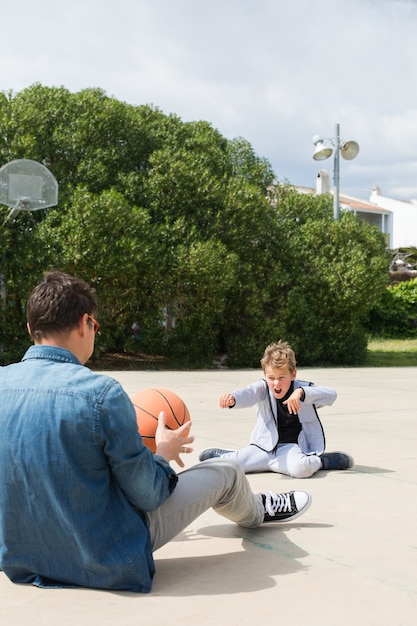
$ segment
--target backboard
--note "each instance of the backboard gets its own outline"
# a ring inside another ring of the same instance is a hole
[[[43,165],[35,161],[28,159],[19,159],[10,162],[0,168],[0,203],[14,209],[10,212],[8,217],[11,217],[22,210],[27,210],[32,211],[51,207],[56,205],[58,201],[58,184],[52,173]]]

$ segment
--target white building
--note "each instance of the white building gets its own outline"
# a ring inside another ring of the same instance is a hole
[[[357,217],[364,220],[373,225],[377,226],[386,237],[387,247],[391,249],[399,246],[394,243],[393,234],[393,211],[390,207],[378,204],[375,202],[368,202],[358,198],[339,193],[339,199],[341,210],[352,210]],[[325,170],[320,170],[316,179],[316,188],[306,187],[295,187],[300,193],[321,194],[329,193],[333,194],[331,187],[329,173]],[[415,206],[416,216],[417,221],[417,206]],[[417,241],[417,229],[415,233]]]
[[[381,195],[381,191],[379,187],[373,187],[371,193],[370,202],[379,207],[388,210],[392,215],[392,243],[390,248],[395,249],[406,247],[417,247],[417,199],[413,199],[408,202],[385,197]]]

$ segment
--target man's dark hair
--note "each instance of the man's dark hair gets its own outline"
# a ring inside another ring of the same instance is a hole
[[[57,270],[52,270],[45,274],[43,280],[32,290],[27,303],[27,320],[29,324],[32,338],[38,340],[52,333],[68,332],[77,326],[80,319],[85,313],[92,315],[97,311],[97,302],[95,292],[86,282],[78,278]]]

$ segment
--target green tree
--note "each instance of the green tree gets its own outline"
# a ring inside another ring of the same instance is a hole
[[[71,204],[65,212],[64,220],[58,210],[50,213],[38,229],[37,237],[49,259],[49,264],[84,278],[97,290],[100,306],[100,320],[107,331],[98,338],[98,346],[103,350],[123,350],[132,335],[132,324],[137,323],[142,326],[155,310],[154,301],[158,299],[155,286],[159,284],[161,269],[159,262],[159,242],[152,229],[147,211],[131,205],[118,191],[108,190],[96,195],[80,187],[73,194]]]
[[[3,163],[27,157],[47,165],[59,182],[59,207],[20,216],[12,223],[7,223],[0,236],[7,278],[7,326],[2,335],[18,356],[26,339],[24,303],[30,289],[45,270],[55,267],[78,274],[96,287],[100,303],[100,318],[106,331],[98,340],[98,350],[124,351],[139,350],[179,357],[185,362],[209,362],[215,352],[227,353],[230,366],[257,366],[265,344],[280,337],[291,340],[303,364],[327,363],[350,364],[360,363],[366,343],[364,322],[388,276],[382,234],[347,213],[334,223],[330,197],[305,196],[286,185],[273,186],[274,174],[268,161],[257,156],[245,138],[227,140],[206,121],[184,123],[175,115],[165,115],[154,107],[129,105],[111,98],[99,89],[87,89],[74,94],[63,88],[49,88],[36,84],[18,94],[6,93],[0,95],[0,158]]]
[[[394,285],[388,285],[376,303],[369,312],[369,322],[367,327],[371,335],[391,338],[408,338],[417,336],[417,278],[413,278]]]
[[[350,211],[342,211],[340,221],[333,220],[330,198],[323,197],[317,198],[299,194],[290,188],[281,188],[277,203],[277,217],[283,237],[282,243],[284,247],[282,280],[280,287],[280,328],[294,345],[300,362],[305,365],[329,363],[343,365],[355,365],[361,363],[365,357],[367,341],[366,321],[368,313],[385,288],[388,272],[388,260],[386,256],[384,238],[378,229],[357,218]]]
[[[184,363],[204,365],[211,362],[213,355],[220,351],[219,338],[219,329],[224,318],[228,316],[229,305],[228,296],[231,287],[234,283],[237,264],[237,259],[221,242],[214,240],[199,241],[197,237],[195,240],[177,247],[175,263],[172,267],[172,279],[164,280],[166,300],[163,310],[168,315],[165,330],[166,353],[183,359]]]
[[[226,153],[227,141],[207,123],[202,122],[179,124],[162,148],[154,152],[150,159],[150,170],[147,180],[146,199],[153,221],[158,224],[171,224],[181,217],[186,219],[190,227],[195,226],[198,236],[209,238],[213,234],[216,222],[224,204],[224,191],[226,183]]]
[[[2,163],[19,158],[28,158],[44,163],[54,174],[60,185],[60,205],[65,204],[76,187],[80,184],[95,193],[113,187],[124,193],[126,181],[130,181],[130,194],[135,186],[133,202],[138,205],[143,205],[138,194],[142,191],[143,179],[148,169],[149,158],[156,148],[163,144],[167,117],[159,111],[148,106],[135,107],[107,96],[102,89],[86,89],[74,94],[63,88],[51,88],[36,84],[17,94],[4,94],[0,102],[0,116],[1,134],[5,139],[0,149]]]

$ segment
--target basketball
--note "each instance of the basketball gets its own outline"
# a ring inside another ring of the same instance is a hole
[[[155,433],[158,423],[159,412],[164,411],[166,415],[166,426],[172,430],[176,430],[180,426],[190,420],[190,415],[187,407],[181,398],[176,394],[170,390],[159,388],[148,388],[134,394],[131,398],[136,414],[138,429],[145,445],[154,453],[156,448],[155,439]]]

